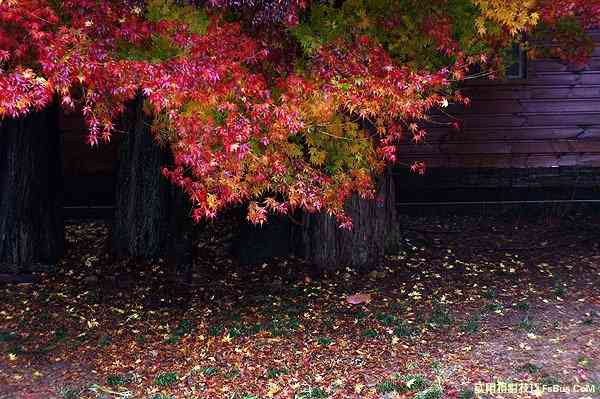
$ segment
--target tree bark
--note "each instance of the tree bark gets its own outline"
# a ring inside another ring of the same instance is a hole
[[[64,224],[62,216],[62,187],[61,142],[58,124],[58,109],[54,106],[16,119],[7,119],[0,121],[0,273],[27,273],[39,271],[48,271],[50,266],[55,264],[64,251]]]
[[[143,98],[138,96],[128,107],[121,121],[122,128],[126,133],[122,144],[117,175],[114,225],[112,232],[112,248],[115,255],[124,258],[138,258],[153,260],[165,254],[169,226],[168,215],[168,181],[162,176],[161,171],[167,160],[167,152],[155,143],[150,131],[151,118],[143,112]]]
[[[353,229],[349,231],[340,229],[335,219],[325,214],[307,214],[303,217],[302,240],[302,250],[304,258],[314,265],[320,271],[332,271],[341,267],[352,267],[363,271],[372,269],[381,261],[385,252],[396,244],[399,229],[397,224],[396,209],[396,198],[394,181],[389,169],[378,181],[378,192],[375,200],[363,200],[356,194],[349,200],[346,206],[346,212],[353,220]]]
[[[162,148],[154,140],[150,131],[152,120],[143,110],[143,98],[140,96],[130,104],[121,124],[126,133],[120,157],[117,177],[115,218],[112,233],[112,243],[113,253],[119,258],[134,258],[150,261],[165,257],[175,273],[179,268],[189,272],[192,260],[192,242],[193,222],[190,215],[190,206],[184,194],[179,188],[172,185],[161,173],[161,168],[172,162],[168,148]]]

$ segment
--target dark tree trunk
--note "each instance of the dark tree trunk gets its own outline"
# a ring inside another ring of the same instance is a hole
[[[58,109],[54,106],[18,119],[7,119],[0,121],[0,273],[27,273],[37,271],[47,271],[58,259],[62,255],[64,247],[64,225],[62,217],[62,176],[60,135],[58,127]]]
[[[115,219],[112,234],[112,248],[116,256],[140,258],[152,260],[165,254],[169,226],[168,217],[168,202],[169,182],[161,175],[161,169],[167,162],[167,151],[155,143],[150,131],[151,119],[143,112],[143,101],[140,97],[131,103],[121,121],[122,127],[126,134],[123,140],[117,175]]]
[[[152,260],[165,257],[174,268],[183,268],[188,270],[192,260],[192,222],[189,211],[190,207],[183,193],[169,182],[161,173],[162,167],[172,162],[168,149],[160,147],[154,140],[150,132],[151,118],[143,112],[143,101],[140,97],[131,103],[121,123],[126,133],[120,158],[117,178],[115,219],[112,234],[112,245],[114,254],[119,257]]]
[[[398,236],[398,228],[396,214],[396,198],[393,177],[390,172],[386,171],[385,175],[379,179],[379,188],[376,200],[369,201],[361,199],[355,194],[348,202],[346,206],[346,212],[353,220],[353,229],[349,231],[339,228],[335,219],[324,214],[305,215],[303,219],[302,248],[304,258],[316,266],[319,271],[331,271],[341,267],[347,266],[363,270],[369,270],[376,266],[383,257],[386,250],[394,246]]]
[[[245,207],[242,215],[237,219],[238,230],[232,244],[232,256],[242,265],[258,265],[277,257],[285,257],[297,252],[297,236],[300,231],[290,218],[283,216],[270,216],[268,222],[261,226],[256,226],[252,224],[245,219]]]

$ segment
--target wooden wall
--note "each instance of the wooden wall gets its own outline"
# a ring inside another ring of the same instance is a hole
[[[427,138],[424,144],[405,143],[399,146],[399,158],[404,161],[424,160],[431,167],[475,168],[484,167],[507,168],[539,168],[569,166],[600,167],[600,46],[595,51],[589,65],[580,70],[550,59],[528,61],[526,79],[497,81],[481,80],[469,82],[463,90],[473,101],[469,108],[449,108],[449,113],[460,120],[462,127],[458,131],[442,126],[429,125]],[[449,122],[449,118],[439,114],[434,117],[437,122]],[[590,33],[600,45],[600,31]]]
[[[87,206],[110,205],[114,204],[114,188],[118,159],[118,150],[120,139],[119,134],[115,133],[111,142],[92,147],[87,142],[87,129],[81,115],[74,113],[67,114],[62,113],[60,117],[60,126],[62,134],[63,145],[62,158],[64,178],[64,188],[65,206]]]

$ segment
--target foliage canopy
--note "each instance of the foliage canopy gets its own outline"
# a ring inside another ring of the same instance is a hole
[[[324,210],[336,216],[342,227],[352,226],[342,209],[345,201],[354,191],[365,197],[373,196],[373,179],[388,163],[397,162],[395,144],[408,134],[417,143],[427,135],[422,125],[432,110],[455,103],[469,105],[469,99],[460,94],[459,85],[478,65],[478,76],[499,77],[508,61],[505,50],[528,34],[530,54],[550,53],[566,62],[584,64],[594,47],[585,30],[600,25],[600,0],[355,0],[337,1],[297,0],[121,1],[107,0],[0,0],[0,117],[16,117],[45,107],[57,96],[64,107],[81,109],[89,127],[90,144],[109,140],[114,130],[113,121],[140,92],[145,98],[147,112],[154,117],[153,133],[174,152],[174,164],[163,170],[164,175],[184,189],[193,201],[195,219],[210,218],[230,204],[249,202],[248,219],[261,224],[269,212],[286,213],[300,208],[309,211]],[[416,162],[411,169],[422,172],[424,165]]]

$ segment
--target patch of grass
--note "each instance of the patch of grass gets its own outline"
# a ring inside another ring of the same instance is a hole
[[[420,374],[413,375],[407,375],[402,377],[402,379],[410,390],[419,391],[425,389],[430,383],[425,377]]]
[[[330,338],[326,337],[320,337],[317,339],[317,343],[320,345],[324,346],[328,346],[332,344],[333,342],[334,341]]]
[[[181,320],[176,328],[171,334],[169,338],[165,341],[170,344],[175,344],[179,342],[182,337],[192,334],[193,329],[193,325],[191,321],[183,319],[185,320]]]
[[[105,347],[109,346],[112,342],[112,338],[108,335],[104,335],[103,333],[98,340],[98,345],[101,347]]]
[[[299,320],[295,318],[288,319],[288,320],[278,318],[274,318],[268,322],[265,328],[273,337],[279,337],[286,336],[300,329],[301,324]]]
[[[60,397],[64,399],[78,399],[81,392],[77,389],[69,386],[65,386],[61,388],[60,387],[59,393]]]
[[[398,383],[394,381],[390,380],[385,380],[375,386],[376,391],[380,394],[384,394],[394,392],[398,390]]]
[[[125,380],[123,376],[121,375],[109,375],[106,381],[107,385],[114,386],[124,385],[125,384]]]
[[[559,385],[562,383],[561,382],[557,377],[551,376],[546,375],[539,380],[539,382],[543,387],[543,385],[550,386],[555,385]]]
[[[383,313],[379,313],[376,318],[382,325],[386,326],[390,326],[395,324],[396,322],[396,318],[394,315]]]
[[[577,360],[577,364],[581,367],[585,369],[589,370],[593,368],[593,360],[590,358],[586,356],[579,356]]]
[[[146,341],[145,340],[145,336],[143,335],[137,335],[135,339],[135,341],[139,346],[143,346],[144,345]]]
[[[240,377],[242,375],[241,374],[240,370],[236,367],[233,368],[225,372],[224,377],[225,379],[230,380],[236,379]]]
[[[461,389],[458,395],[458,398],[461,399],[474,399],[475,397],[475,391],[471,388],[464,388],[462,389]]]
[[[267,378],[272,379],[274,379],[280,377],[280,376],[288,374],[289,372],[287,368],[269,368],[267,371]]]
[[[530,308],[530,304],[526,301],[521,301],[516,304],[517,309],[523,311],[528,311]]]
[[[155,385],[162,386],[160,387],[165,387],[173,385],[178,382],[178,377],[176,373],[172,372],[165,372],[167,373],[162,373],[157,376],[154,381]]]
[[[418,335],[418,332],[415,327],[405,322],[401,322],[396,325],[396,326],[394,330],[394,334],[399,337],[410,337]]]
[[[581,323],[588,326],[594,324],[595,319],[597,319],[599,315],[598,314],[596,311],[592,311],[588,314],[586,314],[586,318],[584,318]]]
[[[485,290],[482,294],[483,297],[488,300],[493,301],[497,298],[497,293],[496,289],[492,288]]]
[[[14,332],[4,331],[0,331],[0,342],[9,342],[14,341],[18,339],[18,334]]]
[[[554,286],[553,290],[554,294],[558,297],[563,297],[566,293],[566,289],[564,284],[557,281]]]
[[[243,327],[242,329],[242,333],[247,336],[259,334],[258,333],[262,330],[263,326],[259,323],[255,323],[251,325]]]
[[[528,316],[526,316],[520,321],[518,327],[523,330],[530,332],[532,332],[535,328],[533,324],[533,323]]]
[[[208,327],[208,331],[207,332],[209,336],[215,337],[219,336],[223,333],[224,329],[223,325],[221,324],[216,324]]]
[[[307,388],[296,395],[296,399],[314,399],[327,398],[328,396],[327,392],[324,389],[320,388]]]
[[[471,334],[473,334],[479,331],[480,327],[479,317],[478,316],[474,316],[466,321],[461,327],[461,331]]]
[[[237,338],[241,336],[242,336],[242,331],[240,328],[236,327],[230,327],[228,330],[228,336],[232,338]]]
[[[540,372],[542,368],[541,366],[529,362],[529,363],[524,364],[520,369],[529,373],[530,374],[536,374]]]
[[[175,397],[173,396],[161,393],[160,393],[151,397],[151,399],[175,399]]]
[[[202,374],[206,377],[210,377],[214,376],[218,374],[219,370],[217,367],[210,367],[210,366],[203,369],[202,370]]]
[[[500,311],[503,309],[503,305],[497,302],[492,302],[485,305],[484,306],[482,310],[485,313],[493,313],[499,311]]]
[[[354,314],[354,318],[358,321],[365,319],[367,317],[367,313],[362,311],[359,311]]]
[[[449,311],[444,307],[438,304],[433,307],[432,312],[428,321],[430,325],[445,326],[449,325],[453,323],[453,319]]]
[[[366,338],[375,338],[379,336],[379,332],[377,330],[371,329],[367,329],[362,332],[362,336]]]

